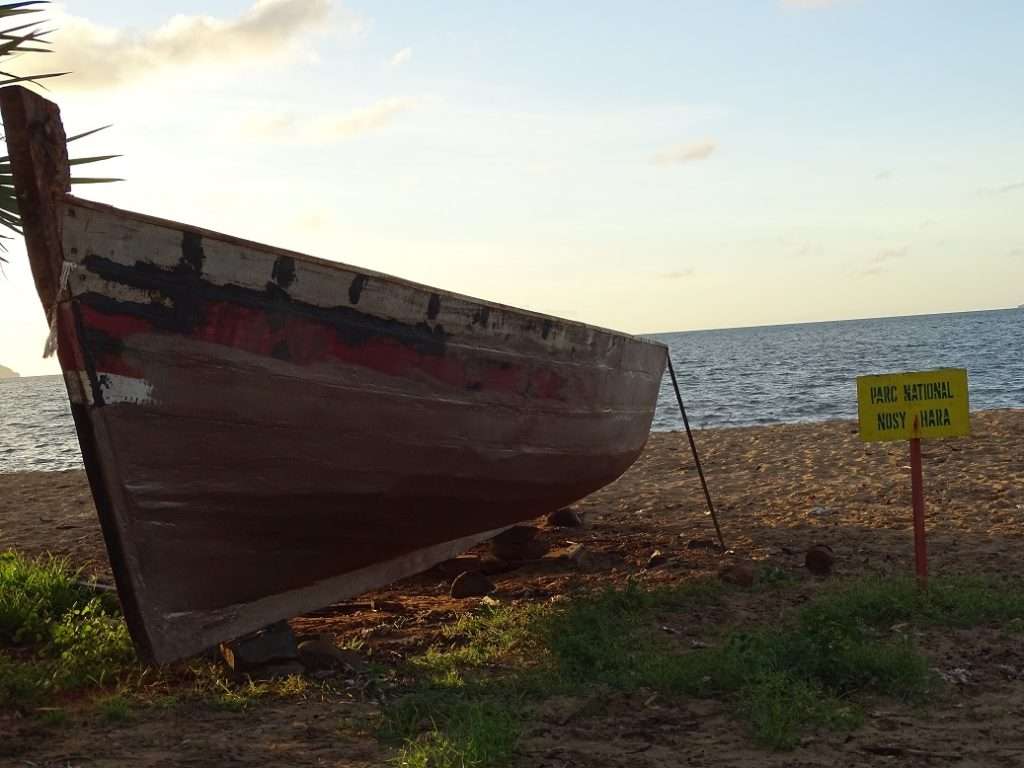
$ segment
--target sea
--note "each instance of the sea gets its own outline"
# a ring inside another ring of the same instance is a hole
[[[691,427],[710,428],[821,421],[856,417],[856,376],[867,374],[959,367],[968,369],[970,409],[1024,408],[1024,309],[986,311],[667,333],[652,336],[668,345]],[[81,457],[62,379],[59,375],[0,380],[0,472],[65,470],[81,467]],[[682,429],[682,420],[668,373],[662,381],[653,430],[664,431]]]

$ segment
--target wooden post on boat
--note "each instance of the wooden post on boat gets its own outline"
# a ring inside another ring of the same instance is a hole
[[[871,442],[880,441],[909,440],[913,521],[915,552],[915,571],[921,587],[927,586],[928,572],[921,444],[921,439],[969,435],[970,430],[967,373],[966,369],[941,369],[933,371],[863,376],[857,378],[859,429],[862,440]]]
[[[0,108],[19,210],[34,280],[48,320],[52,321],[52,314],[61,285],[62,258],[61,219],[58,209],[60,200],[70,189],[70,171],[64,130],[57,105],[20,86],[0,88]]]

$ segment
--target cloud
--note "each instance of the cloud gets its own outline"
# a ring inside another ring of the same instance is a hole
[[[979,194],[986,196],[997,196],[1024,190],[1024,180],[1014,182],[995,187],[983,188],[979,190]]]
[[[653,164],[664,167],[698,161],[707,159],[717,148],[717,144],[711,140],[705,140],[700,142],[684,144],[679,144],[656,153],[652,159]]]
[[[859,271],[859,274],[865,276],[875,276],[887,271],[886,264],[903,258],[909,253],[909,248],[905,246],[898,248],[890,248],[884,249],[867,258],[865,262],[867,266]]]
[[[61,13],[54,13],[53,53],[45,59],[48,70],[72,72],[60,81],[60,88],[91,90],[115,87],[143,79],[159,72],[197,65],[220,66],[265,60],[268,56],[293,50],[298,40],[324,24],[330,12],[330,0],[257,0],[236,18],[176,15],[157,27],[140,30],[128,30],[102,26],[83,18]],[[345,23],[356,28],[361,22],[349,14]],[[36,59],[19,66],[30,69],[40,66]]]
[[[909,248],[905,246],[900,248],[893,248],[883,249],[868,259],[868,263],[875,264],[880,264],[903,258],[907,255]]]
[[[353,138],[380,130],[392,122],[400,115],[412,109],[416,100],[408,98],[390,98],[376,103],[366,108],[355,110],[341,116],[324,118],[314,125],[313,133],[326,140]]]
[[[406,47],[394,54],[390,60],[389,65],[393,68],[398,68],[410,61],[412,57],[412,48]]]
[[[293,114],[255,114],[244,117],[238,127],[241,134],[248,137],[258,139],[277,139],[286,138],[295,131],[296,123],[296,118]]]
[[[403,114],[413,109],[418,101],[411,98],[390,98],[373,103],[369,106],[341,114],[309,118],[287,113],[252,114],[243,119],[240,126],[241,134],[251,139],[266,140],[312,142],[329,142],[357,138],[382,130]]]

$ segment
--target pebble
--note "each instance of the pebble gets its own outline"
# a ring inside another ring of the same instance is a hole
[[[482,564],[480,555],[461,555],[441,563],[437,567],[438,571],[445,576],[451,578],[455,577],[462,573],[469,571],[480,571]]]
[[[463,573],[456,578],[451,585],[450,594],[452,598],[461,599],[471,597],[481,597],[489,594],[496,589],[495,585],[482,573],[472,571]]]
[[[548,550],[547,544],[537,537],[538,529],[532,526],[516,526],[503,532],[494,538],[492,542],[492,552],[497,559],[508,561],[519,561],[540,559]]]
[[[711,539],[690,539],[687,544],[687,549],[709,549],[716,550],[720,549],[719,545]]]
[[[308,670],[319,670],[340,667],[346,667],[355,671],[363,671],[367,668],[365,661],[356,652],[339,648],[333,641],[323,637],[302,641],[298,646],[299,659]]]
[[[813,574],[820,577],[826,577],[830,575],[832,571],[835,559],[833,551],[830,546],[823,544],[817,544],[808,549],[805,555],[805,567]]]
[[[575,543],[570,546],[564,553],[564,557],[575,567],[582,570],[589,570],[596,564],[591,553],[587,550],[583,544]]]
[[[754,565],[751,561],[743,560],[723,568],[719,573],[719,578],[724,582],[747,588],[752,587],[756,579],[756,570]]]
[[[669,557],[656,548],[649,557],[646,564],[646,568],[650,569],[655,568],[666,563]]]
[[[254,633],[220,644],[219,648],[222,657],[232,671],[239,674],[247,674],[272,665],[285,665],[298,660],[298,650],[294,634],[286,621],[280,621]]]
[[[579,528],[584,526],[582,517],[574,509],[566,507],[555,511],[549,514],[546,519],[548,525],[554,527]]]
[[[515,565],[492,555],[484,555],[480,560],[480,565],[479,570],[483,573],[489,575],[504,573],[516,569]]]

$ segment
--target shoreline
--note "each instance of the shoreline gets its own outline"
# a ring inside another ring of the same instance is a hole
[[[758,430],[780,428],[801,428],[858,423],[855,415],[851,417],[833,417],[818,419],[779,421],[757,424],[750,423],[707,426],[696,426],[691,417],[691,429],[696,434],[706,434],[722,431],[747,430]],[[84,472],[84,468],[79,461],[78,466],[49,470],[29,470],[21,469],[9,471],[0,468],[0,478],[15,475],[27,475],[36,474],[47,475],[65,472]],[[972,428],[974,418],[983,418],[991,414],[1024,414],[1024,406],[1020,407],[1006,407],[971,410]],[[657,436],[677,434],[685,431],[681,425],[668,428],[659,428],[652,425],[647,445]]]
[[[857,424],[859,418],[855,415],[817,419],[777,421],[759,424],[738,424],[707,426],[695,426],[691,417],[691,427],[694,432],[702,432],[718,430],[747,429],[754,429],[793,426],[809,426],[841,423]],[[998,407],[973,410],[969,411],[971,418],[988,414],[1005,412],[1010,413],[1024,413],[1024,406],[1019,407]],[[650,434],[667,434],[684,431],[683,427],[668,429],[657,429],[652,426]]]

